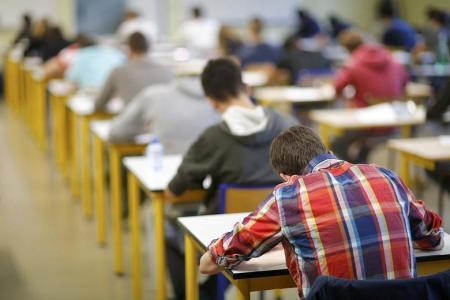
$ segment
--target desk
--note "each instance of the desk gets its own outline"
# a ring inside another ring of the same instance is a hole
[[[6,96],[9,104],[12,109],[12,111],[19,115],[20,111],[20,69],[21,53],[13,50],[8,54],[7,61],[7,70],[5,78],[7,87],[6,92]]]
[[[240,222],[249,213],[241,213],[237,214],[213,215],[206,216],[184,217],[177,219],[185,232],[186,270],[186,290],[187,300],[191,300],[198,299],[198,285],[197,281],[198,261],[197,251],[204,253],[212,240],[231,230],[236,222]],[[250,299],[250,292],[275,289],[290,288],[295,287],[294,283],[286,267],[283,248],[278,246],[260,257],[242,263],[236,268],[232,270],[226,270],[222,272],[238,290],[238,295],[237,299]],[[432,274],[450,268],[450,235],[445,234],[445,245],[442,250],[434,251],[416,251],[416,257],[418,270],[418,274],[423,275]]]
[[[411,67],[410,72],[413,77],[424,78],[449,77],[450,75],[450,64],[445,65],[425,64],[423,65],[415,65]]]
[[[420,138],[404,139],[388,140],[388,148],[392,149],[399,152],[401,163],[400,174],[402,178],[407,186],[411,185],[411,180],[409,170],[410,164],[413,163],[426,169],[431,171],[435,169],[436,163],[440,161],[450,161],[450,136],[442,136],[438,137],[430,137]],[[439,200],[439,212],[442,212],[442,199]]]
[[[150,166],[146,157],[130,157],[124,158],[124,165],[128,170],[129,216],[132,241],[132,275],[133,299],[137,300],[142,298],[141,262],[140,243],[139,202],[139,188],[151,199],[152,203],[154,218],[155,235],[154,239],[155,243],[156,284],[157,292],[157,300],[166,300],[166,259],[164,225],[164,209],[165,203],[180,203],[200,199],[204,200],[204,191],[198,190],[189,191],[175,199],[166,199],[163,192],[172,178],[175,174],[182,160],[181,155],[169,155],[164,157],[163,166],[162,170],[158,171],[154,171]]]
[[[414,82],[410,82],[406,85],[405,90],[405,95],[407,100],[411,99],[412,100],[420,102],[429,99],[432,95],[432,88],[430,85],[422,83]]]
[[[51,115],[52,133],[51,131],[53,145],[53,149],[56,162],[62,171],[64,175],[68,176],[69,165],[69,145],[71,141],[69,139],[69,133],[71,129],[68,109],[66,109],[66,104],[71,95],[75,92],[75,87],[70,82],[62,80],[51,80],[48,87],[50,96]]]
[[[263,104],[269,105],[275,103],[286,103],[297,104],[310,103],[329,102],[333,101],[335,97],[335,93],[334,88],[330,85],[326,85],[319,87],[311,87],[289,86],[266,87],[258,88],[254,89],[254,96],[257,100]]]
[[[331,144],[331,134],[342,135],[347,130],[361,130],[373,128],[392,127],[400,127],[402,131],[402,136],[407,137],[411,135],[411,130],[412,126],[425,123],[425,109],[419,106],[406,115],[402,115],[396,112],[393,105],[386,103],[365,108],[355,109],[337,109],[315,110],[310,113],[310,119],[319,124],[319,129],[322,140],[328,148]]]
[[[40,148],[45,150],[48,147],[47,142],[47,99],[46,94],[47,82],[44,76],[43,70],[42,68],[38,68],[33,71],[31,79],[32,87],[32,91],[34,95],[36,104],[35,102],[34,121],[34,129]]]
[[[123,274],[122,227],[122,183],[121,172],[122,168],[121,161],[122,157],[128,155],[141,155],[144,151],[146,146],[150,140],[150,134],[138,136],[128,143],[110,143],[108,140],[109,133],[112,121],[91,121],[90,128],[94,138],[94,159],[95,165],[93,177],[95,178],[94,182],[97,223],[97,233],[98,243],[102,246],[106,244],[106,217],[105,200],[106,172],[104,167],[105,157],[105,153],[109,152],[110,176],[110,191],[112,207],[113,232],[114,246],[114,269],[117,274]]]
[[[79,178],[78,170],[79,166],[79,162],[81,162],[81,196],[84,214],[89,219],[92,215],[92,193],[91,178],[90,139],[90,130],[89,125],[92,120],[97,119],[106,119],[110,118],[121,109],[121,105],[112,104],[108,106],[106,112],[94,112],[94,105],[92,95],[79,93],[68,100],[67,105],[72,114],[72,127],[71,138],[73,147],[72,151],[72,168],[73,172],[72,176]],[[81,158],[78,157],[78,147],[81,146]],[[79,179],[72,179],[76,182]],[[78,129],[79,128],[80,132],[78,135]]]

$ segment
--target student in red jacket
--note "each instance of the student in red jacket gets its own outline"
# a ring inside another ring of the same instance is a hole
[[[409,79],[406,69],[401,64],[397,63],[387,49],[380,45],[364,43],[363,37],[361,33],[353,28],[340,33],[339,42],[351,52],[351,58],[338,73],[334,83],[337,95],[341,94],[345,87],[350,86],[354,87],[354,94],[347,104],[351,107],[365,107],[369,105],[374,104],[379,100],[393,99],[402,97],[404,94],[405,87]],[[332,148],[335,154],[342,159],[355,163],[363,163],[367,162],[370,149],[383,140],[393,131],[389,130],[367,130],[365,131],[351,131],[333,141]]]
[[[394,59],[387,49],[380,45],[364,43],[362,34],[358,31],[354,29],[350,29],[343,32],[339,35],[339,42],[351,53],[351,57],[348,63],[344,65],[337,75],[334,83],[337,94],[341,94],[343,90],[346,86],[353,86],[355,90],[355,94],[350,103],[350,106],[363,107],[370,105],[373,98],[392,98],[402,96],[409,77],[405,67],[394,61]]]

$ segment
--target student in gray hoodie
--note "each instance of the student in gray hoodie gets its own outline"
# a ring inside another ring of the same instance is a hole
[[[138,31],[130,35],[127,44],[129,61],[126,63],[113,69],[109,75],[101,90],[94,101],[96,111],[104,110],[109,101],[114,97],[120,97],[126,106],[139,92],[150,85],[170,82],[174,76],[170,69],[162,65],[156,63],[148,58],[149,44],[144,35]]]
[[[201,77],[203,89],[211,105],[222,115],[222,122],[212,126],[205,130],[191,146],[184,157],[175,177],[171,181],[166,192],[167,196],[180,195],[189,188],[200,187],[205,178],[209,175],[213,181],[208,190],[208,198],[203,212],[210,213],[217,213],[218,203],[217,187],[222,183],[229,183],[255,185],[279,184],[282,179],[274,172],[269,163],[269,150],[272,140],[284,130],[296,124],[294,119],[270,109],[266,109],[256,105],[251,101],[246,87],[242,81],[241,71],[238,65],[230,59],[221,58],[209,61],[204,70]],[[177,299],[184,299],[184,249],[176,229],[171,228],[171,233],[167,234],[168,256],[168,265]],[[201,288],[201,298],[214,299],[213,279]]]
[[[145,133],[151,133],[157,136],[163,145],[165,154],[184,154],[191,144],[202,132],[205,128],[218,122],[220,117],[209,104],[204,95],[198,77],[180,77],[171,83],[154,85],[146,88],[133,99],[121,114],[114,119],[109,133],[109,142],[118,143],[130,141],[137,135]]]

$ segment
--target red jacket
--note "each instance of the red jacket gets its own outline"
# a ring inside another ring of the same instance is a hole
[[[355,94],[352,100],[351,106],[360,107],[364,107],[370,104],[371,99],[376,98],[382,98],[399,97],[404,94],[404,89],[409,79],[406,69],[394,60],[390,53],[383,46],[366,44],[359,47],[353,52],[350,61],[338,73],[335,79],[335,85],[336,93],[340,94],[347,85],[352,85],[355,89]]]

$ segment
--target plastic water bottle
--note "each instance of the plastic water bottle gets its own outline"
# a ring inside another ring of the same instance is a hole
[[[159,138],[157,137],[153,137],[147,147],[146,146],[145,154],[148,160],[149,164],[153,171],[158,171],[162,170],[163,164],[164,151],[163,146],[160,142]]]

